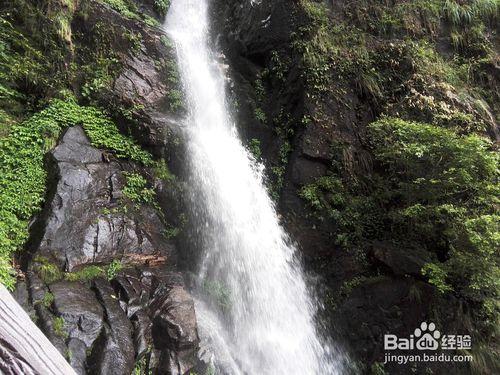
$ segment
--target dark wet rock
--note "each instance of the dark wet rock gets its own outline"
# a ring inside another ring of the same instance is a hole
[[[384,334],[390,333],[402,337],[409,337],[421,322],[432,320],[438,325],[441,332],[464,332],[461,320],[463,316],[462,308],[459,301],[452,297],[444,298],[428,284],[408,278],[397,278],[382,276],[367,279],[358,286],[354,288],[335,315],[338,325],[339,337],[353,344],[350,347],[355,348],[357,356],[361,356],[369,361],[376,361],[384,356]],[[436,373],[440,373],[443,368],[452,368],[454,373],[467,373],[467,365],[458,363],[448,367],[442,364],[432,364],[428,364]],[[389,373],[402,374],[406,372],[396,363],[389,363],[385,369]],[[428,306],[434,306],[434,312],[430,316]],[[439,319],[438,316],[447,316],[446,320]]]
[[[161,233],[162,222],[157,212],[150,207],[141,207],[140,211],[133,216],[120,209],[120,200],[125,181],[122,166],[116,161],[104,162],[102,152],[92,148],[81,127],[69,128],[64,135],[61,142],[51,154],[53,168],[57,177],[57,184],[54,189],[41,230],[41,240],[38,246],[37,255],[53,260],[62,268],[70,271],[89,263],[110,263],[113,259],[137,255],[148,255],[159,254],[161,250],[163,256],[168,256],[173,250],[172,245],[167,242]]]
[[[197,360],[193,354],[193,349],[198,347],[199,340],[197,330],[196,319],[193,300],[185,288],[180,277],[175,277],[179,280],[175,280],[173,284],[160,283],[154,292],[150,305],[152,319],[153,323],[152,328],[153,341],[155,348],[168,348],[168,351],[163,350],[161,354],[160,363],[160,368],[169,374],[183,374],[195,365]]]
[[[291,167],[291,177],[292,181],[298,185],[305,185],[314,182],[318,178],[324,175],[327,171],[327,166],[317,161],[311,160],[304,158],[297,158]]]
[[[65,327],[70,338],[76,338],[84,342],[87,348],[91,347],[103,328],[104,318],[103,320],[104,311],[94,292],[81,283],[77,282],[72,282],[62,281],[50,285],[50,289],[54,297],[54,307],[57,315],[63,318]]]
[[[421,270],[425,264],[430,263],[434,260],[431,253],[424,249],[420,248],[406,248],[396,247],[392,245],[383,243],[377,243],[373,245],[372,254],[375,259],[385,265],[396,275],[412,275],[417,277],[421,277]]]
[[[131,373],[134,365],[135,352],[132,337],[133,326],[120,306],[114,291],[110,284],[104,280],[96,280],[94,284],[98,297],[104,308],[105,315],[106,333],[104,342],[102,347],[95,347],[93,350],[101,353],[100,359],[92,366],[93,372],[103,374],[126,374]]]
[[[29,289],[26,281],[17,281],[16,288],[13,293],[14,298],[19,304],[28,314],[33,320],[35,316],[35,312],[31,303],[30,302],[30,298]]]
[[[151,329],[152,323],[147,311],[141,309],[135,313],[131,318],[134,330],[134,338],[133,336],[134,344],[139,358],[150,350],[150,346],[149,346],[152,342],[152,338]]]
[[[103,157],[103,153],[91,146],[82,129],[74,126],[64,133],[58,145],[50,154],[48,165],[52,181],[44,210],[34,223],[30,243],[32,263],[28,264],[27,281],[29,296],[23,295],[23,284],[19,284],[18,296],[33,306],[40,326],[52,342],[66,357],[79,374],[130,374],[136,361],[147,355],[150,371],[170,374],[185,373],[195,365],[198,342],[194,302],[185,288],[182,275],[174,271],[177,251],[175,245],[162,234],[166,227],[156,207],[135,203],[132,208],[124,209],[125,201],[122,192],[125,183],[124,172],[135,168],[130,164]],[[90,265],[104,267],[116,259],[120,260],[125,268],[117,274],[111,282],[103,278],[69,282],[63,273],[83,271]],[[59,274],[52,278],[42,278],[44,267],[59,269]],[[161,332],[162,338],[154,336],[153,331]],[[152,323],[157,318],[159,323]]]
[[[87,353],[88,349],[84,342],[76,338],[69,338],[67,346],[68,354],[68,361],[71,366],[77,374],[82,375],[86,374],[86,365]]]
[[[170,44],[166,35],[161,28],[147,26],[144,22],[126,18],[109,7],[98,2],[91,2],[84,17],[77,18],[74,23],[76,37],[75,44],[83,49],[88,48],[98,48],[100,41],[99,30],[104,27],[115,37],[110,41],[111,49],[119,63],[120,68],[109,87],[92,93],[94,99],[104,107],[116,109],[111,113],[121,126],[142,144],[156,154],[165,156],[165,152],[169,152],[169,157],[175,158],[176,135],[179,131],[180,121],[177,105],[172,103],[171,91],[179,89],[178,78],[173,78],[172,66],[176,64],[175,50]],[[158,17],[154,2],[149,1],[136,1],[146,13]],[[129,35],[134,35],[139,45],[131,45]],[[106,19],[106,25],[101,23]]]

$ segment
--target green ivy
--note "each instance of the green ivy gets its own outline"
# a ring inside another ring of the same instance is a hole
[[[118,274],[123,268],[123,264],[119,260],[115,259],[108,266],[106,272],[107,279],[110,281],[114,279],[115,279]]]

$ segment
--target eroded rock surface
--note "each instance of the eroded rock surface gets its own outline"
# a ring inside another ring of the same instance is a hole
[[[49,338],[68,359],[73,368],[80,374],[129,374],[141,359],[146,367],[158,374],[185,374],[197,364],[198,335],[193,300],[185,287],[182,275],[175,271],[176,246],[161,233],[166,229],[157,207],[139,203],[131,205],[123,199],[124,173],[135,167],[131,164],[110,160],[100,151],[91,146],[82,128],[75,127],[67,130],[49,158],[49,167],[55,179],[46,207],[33,227],[38,236],[33,235],[33,259],[28,272],[28,292],[36,311],[36,317]],[[121,261],[125,268],[112,275],[106,274],[105,267],[117,260]],[[100,266],[104,271],[88,276],[88,271]],[[19,299],[26,299],[20,288]]]

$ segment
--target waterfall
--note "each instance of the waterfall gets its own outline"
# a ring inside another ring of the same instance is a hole
[[[332,346],[321,340],[317,334],[314,321],[316,306],[308,291],[300,265],[295,256],[296,250],[281,226],[273,203],[264,187],[262,167],[256,162],[241,142],[226,103],[225,86],[225,74],[217,60],[217,54],[209,46],[208,0],[172,0],[164,29],[175,43],[182,82],[185,90],[188,114],[186,120],[185,133],[189,158],[189,191],[193,213],[198,224],[196,236],[203,249],[199,272],[199,294],[209,294],[212,298],[199,298],[196,306],[202,340],[209,342],[215,356],[216,367],[219,373],[259,375],[281,375],[334,374],[341,371]]]

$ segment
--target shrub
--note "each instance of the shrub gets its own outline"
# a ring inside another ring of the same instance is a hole
[[[440,262],[427,265],[422,271],[441,292],[452,290],[467,298],[484,303],[492,298],[498,298],[500,274],[498,248],[500,248],[499,217],[496,208],[499,202],[500,190],[498,183],[499,173],[499,154],[491,149],[491,142],[477,135],[460,136],[450,130],[427,124],[406,122],[398,119],[386,118],[370,125],[368,134],[371,140],[375,157],[386,173],[377,190],[390,189],[387,217],[391,222],[392,232],[402,242],[413,242],[435,252]]]
[[[483,306],[482,312],[486,322],[494,318],[496,311],[495,302],[499,297],[500,261],[498,250],[500,246],[500,216],[497,209],[500,195],[499,178],[499,154],[493,150],[490,141],[477,135],[459,135],[452,130],[428,124],[409,122],[394,118],[384,118],[369,125],[367,134],[376,163],[375,173],[358,182],[341,181],[334,172],[302,188],[300,194],[308,202],[316,217],[322,220],[333,220],[335,224],[335,236],[338,244],[351,249],[366,249],[370,241],[384,240],[405,248],[419,247],[434,253],[435,262],[427,264],[422,270],[422,274],[442,293],[451,292]]]
[[[260,140],[254,138],[249,141],[248,148],[249,150],[256,160],[260,160],[262,155],[261,146]]]

